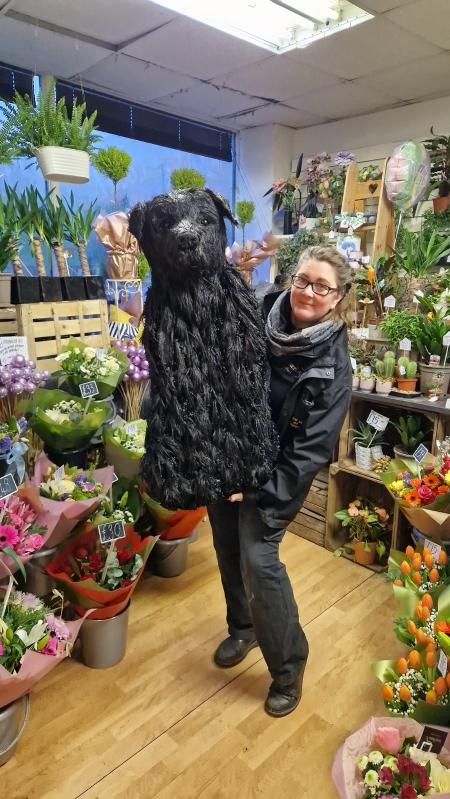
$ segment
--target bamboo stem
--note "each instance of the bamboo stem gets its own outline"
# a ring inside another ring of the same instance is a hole
[[[80,241],[77,247],[83,276],[89,276],[91,275],[86,253],[86,245]]]
[[[22,264],[19,256],[17,255],[16,255],[11,258],[11,262],[13,267],[14,273],[16,277],[23,276]]]
[[[40,238],[34,238],[33,242],[34,248],[34,253],[37,270],[39,277],[46,277],[46,272],[42,249],[42,244]]]
[[[64,250],[63,246],[56,243],[52,245],[55,253],[59,275],[61,277],[68,277],[68,271],[65,259],[63,254]]]

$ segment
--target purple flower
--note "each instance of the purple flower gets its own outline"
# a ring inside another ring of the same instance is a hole
[[[24,608],[37,609],[40,607],[41,602],[39,598],[34,595],[30,593],[25,593],[22,598],[22,603],[21,603]]]
[[[12,444],[10,436],[6,434],[0,441],[0,454],[4,454],[9,452],[11,449]]]
[[[79,474],[75,479],[75,481],[74,481],[77,486],[81,488],[84,484],[86,482],[86,478],[81,474]]]
[[[58,639],[63,640],[69,639],[70,635],[69,630],[63,620],[57,617],[53,614],[49,614],[45,616],[45,618],[48,628]]]
[[[347,167],[356,160],[354,154],[348,151],[341,151],[337,153],[335,160],[335,164],[340,166]]]
[[[27,428],[27,421],[24,417],[20,417],[22,418],[18,419],[18,425],[22,434],[24,433]]]

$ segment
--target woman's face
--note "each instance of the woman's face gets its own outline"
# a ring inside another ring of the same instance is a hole
[[[331,310],[335,308],[337,304],[344,295],[343,291],[332,291],[324,295],[314,293],[310,284],[304,290],[292,285],[290,297],[291,307],[291,321],[295,327],[300,329],[316,324]],[[336,276],[332,266],[326,262],[311,259],[302,263],[297,269],[296,276],[301,276],[311,283],[317,283],[335,289],[337,288]]]

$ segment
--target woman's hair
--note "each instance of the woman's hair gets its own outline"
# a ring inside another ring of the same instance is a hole
[[[314,260],[324,262],[331,266],[334,272],[338,289],[345,294],[335,307],[325,316],[323,321],[327,320],[331,320],[335,321],[342,320],[346,325],[350,325],[350,306],[349,294],[354,278],[354,274],[352,269],[343,256],[339,253],[335,247],[329,246],[320,247],[314,246],[306,249],[301,253],[295,274],[301,265],[308,260]]]

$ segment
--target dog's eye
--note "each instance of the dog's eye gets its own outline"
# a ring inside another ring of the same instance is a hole
[[[205,226],[209,226],[211,223],[209,219],[205,218],[203,218],[202,221],[202,225]]]
[[[170,220],[167,218],[165,218],[161,220],[160,224],[163,229],[169,229],[171,225]]]

